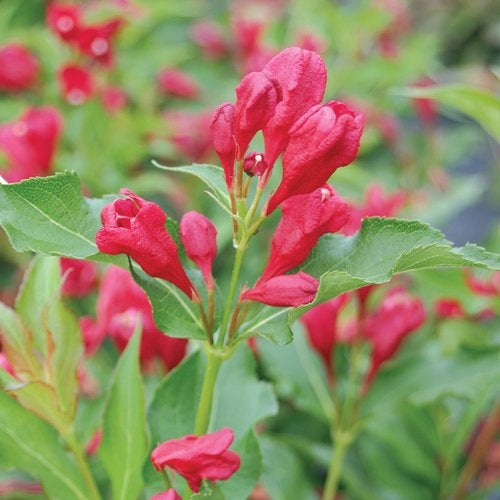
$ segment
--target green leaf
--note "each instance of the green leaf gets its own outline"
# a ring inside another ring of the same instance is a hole
[[[265,306],[255,315],[250,314],[251,320],[246,323],[242,326],[241,332],[237,338],[247,338],[254,335],[258,335],[278,345],[286,345],[292,341],[293,335],[288,324],[287,316],[290,308],[280,308]]]
[[[154,165],[169,172],[190,174],[202,180],[209,188],[218,201],[228,208],[230,207],[230,201],[227,188],[225,181],[223,169],[218,166],[207,164],[195,164],[187,166],[171,167],[163,166],[153,160]]]
[[[41,482],[48,497],[55,500],[63,500],[72,499],[87,500],[89,496],[83,479],[72,458],[64,449],[54,428],[23,408],[5,393],[0,392],[0,461],[14,467],[27,471]]]
[[[79,258],[85,258],[97,253],[95,235],[100,226],[99,220],[92,211],[82,194],[80,181],[75,173],[67,172],[45,177],[37,177],[11,184],[0,184],[0,224],[5,230],[12,244],[17,251],[34,251],[39,253],[63,255]]]
[[[199,493],[190,495],[190,500],[225,500],[225,496],[221,490],[219,486],[209,481],[203,481],[200,489]]]
[[[198,310],[194,308],[193,302],[180,290],[175,286],[167,281],[151,277],[142,271],[130,266],[130,271],[135,280],[148,296],[153,308],[153,314],[157,327],[164,332],[173,337],[191,338],[205,340],[206,336],[200,319]]]
[[[439,231],[422,222],[386,218],[373,217],[364,220],[360,231],[355,236],[326,235],[321,238],[305,263],[301,266],[301,270],[320,278],[320,286],[316,298],[312,303],[292,310],[289,315],[290,324],[311,307],[350,290],[369,284],[380,284],[388,281],[396,274],[417,269],[470,266],[493,269],[500,269],[500,256],[490,253],[475,245],[467,245],[461,248],[454,248]]]
[[[139,363],[139,351],[141,326],[138,324],[132,337],[118,363],[113,376],[108,399],[104,413],[103,436],[99,449],[99,456],[111,479],[114,500],[134,500],[138,498],[143,486],[142,469],[148,450],[146,431],[145,400]]]
[[[443,104],[451,106],[472,118],[482,125],[486,131],[499,141],[500,139],[500,99],[492,93],[484,90],[465,85],[457,84],[440,85],[425,87],[419,87],[395,89],[391,92],[397,95],[419,98],[428,98],[433,99]]]

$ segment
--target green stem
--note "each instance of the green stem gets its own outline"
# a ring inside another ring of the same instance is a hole
[[[209,347],[206,351],[207,357],[207,365],[205,371],[198,409],[195,422],[195,435],[201,435],[206,433],[208,429],[211,413],[214,389],[220,367],[224,359],[222,356]]]
[[[221,349],[224,345],[224,342],[232,308],[235,294],[244,254],[246,249],[246,240],[243,239],[240,243],[236,251],[235,260],[233,268],[229,290],[219,333],[217,341],[217,347]]]
[[[258,187],[257,186],[255,195],[251,205],[246,216],[246,217],[245,221],[248,226],[250,224],[255,213],[257,209],[262,196],[264,192],[264,190]]]
[[[90,470],[86,459],[84,453],[81,448],[76,438],[73,433],[65,434],[65,439],[68,446],[75,457],[77,465],[81,472],[84,480],[88,488],[89,492],[89,499],[94,500],[101,500],[101,496]]]
[[[342,468],[342,466],[345,454],[351,441],[350,436],[339,431],[334,438],[334,442],[335,446],[333,455],[329,467],[326,481],[322,496],[322,500],[334,500],[336,494]]]

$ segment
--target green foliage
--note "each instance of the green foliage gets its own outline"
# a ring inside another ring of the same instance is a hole
[[[109,392],[109,396],[104,413],[103,436],[99,449],[99,456],[111,479],[114,500],[132,500],[137,498],[143,488],[142,466],[146,458],[148,450],[146,431],[145,399],[139,363],[139,350],[141,335],[141,326],[138,324],[133,335],[119,361],[114,373]]]

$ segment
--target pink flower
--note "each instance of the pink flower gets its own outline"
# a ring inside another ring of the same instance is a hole
[[[328,371],[332,370],[332,355],[333,349],[338,339],[338,329],[337,320],[340,313],[349,300],[349,294],[343,294],[337,297],[312,308],[301,317],[301,320],[305,326],[309,341],[311,345],[318,353],[322,358]]]
[[[464,310],[461,303],[457,299],[449,298],[443,298],[436,301],[434,305],[436,315],[440,318],[454,318],[458,319],[465,318],[467,314]]]
[[[158,470],[169,467],[185,478],[192,491],[199,492],[203,480],[215,481],[227,479],[240,468],[240,459],[238,455],[228,449],[234,439],[234,435],[231,429],[223,428],[218,431],[200,436],[188,435],[178,439],[172,439],[157,446],[151,454],[151,460],[154,466]]]
[[[181,496],[173,489],[171,488],[163,492],[159,493],[150,498],[150,500],[182,500]]]
[[[465,277],[466,283],[470,290],[477,295],[494,297],[500,295],[500,271],[494,271],[489,277],[485,279],[481,279],[475,276],[474,275],[471,270],[465,270]]]
[[[319,53],[323,53],[326,49],[327,44],[325,40],[317,35],[311,32],[302,32],[299,37],[297,45],[301,48],[307,50]]]
[[[89,316],[84,316],[79,319],[80,330],[81,328],[83,342],[85,351],[85,355],[89,357],[93,355],[98,350],[101,345],[106,333],[104,329]]]
[[[63,294],[68,296],[79,297],[89,294],[94,288],[97,283],[98,273],[98,267],[96,263],[89,261],[62,257],[60,260],[61,273],[65,280],[62,287]]]
[[[15,182],[29,177],[46,175],[50,173],[57,142],[62,126],[60,113],[54,108],[50,107],[29,108],[18,120],[0,126],[0,149],[7,157],[9,169],[1,173],[8,182]]]
[[[154,203],[146,201],[127,189],[121,189],[121,193],[126,195],[126,199],[118,199],[103,208],[101,218],[103,226],[96,235],[96,243],[101,252],[114,255],[123,253],[128,255],[140,265],[145,272],[151,276],[164,279],[175,285],[191,298],[196,294],[194,287],[187,276],[178,257],[178,250],[174,241],[165,228],[166,216],[161,207]]]
[[[61,39],[68,42],[74,40],[78,33],[81,26],[81,14],[80,7],[75,4],[66,4],[55,1],[50,3],[47,9],[46,17],[47,23],[53,32],[57,34]]]
[[[229,50],[228,44],[223,35],[220,26],[210,21],[199,21],[191,26],[189,30],[190,35],[195,44],[198,45],[204,54],[208,57],[216,59],[226,54]]]
[[[254,301],[273,306],[289,307],[287,306],[297,307],[312,302],[316,295],[319,284],[315,278],[303,272],[296,273],[298,274],[276,276],[245,291],[241,295],[241,300],[247,300]]]
[[[398,288],[390,291],[383,299],[376,312],[366,318],[364,324],[364,334],[372,345],[371,364],[369,371],[365,379],[365,388],[369,385],[378,372],[381,365],[393,357],[406,336],[415,331],[423,324],[426,318],[426,313],[422,301],[412,296],[403,289]]]
[[[291,47],[282,51],[268,62],[262,71],[270,80],[274,82],[280,93],[280,99],[273,116],[268,122],[264,131],[265,148],[266,158],[271,168],[279,154],[285,149],[289,138],[288,133],[293,124],[311,107],[320,103],[325,91],[327,74],[325,65],[319,54],[295,47]]]
[[[39,71],[39,65],[35,56],[22,45],[11,43],[0,48],[0,91],[12,92],[21,91],[31,87],[36,83]]]
[[[92,95],[94,91],[94,84],[92,74],[85,68],[81,66],[71,64],[62,67],[58,73],[58,78],[62,93],[68,102],[73,105],[80,105],[87,101]]]
[[[177,97],[187,99],[192,99],[196,97],[200,94],[200,88],[197,82],[190,76],[184,72],[174,68],[167,68],[160,72],[157,77],[157,81],[159,89],[166,94]]]
[[[128,272],[121,268],[111,265],[105,272],[100,286],[97,307],[97,323],[99,330],[110,335],[119,350],[124,350],[132,335],[138,320],[141,319],[142,331],[140,357],[142,364],[146,367],[152,363],[155,358],[159,358],[168,370],[173,369],[184,357],[188,340],[169,337],[158,330],[154,322],[150,303],[146,295],[136,283]]]
[[[267,208],[267,214],[271,213],[278,205],[291,196],[308,193],[316,189],[325,183],[338,167],[347,165],[353,161],[358,151],[363,125],[363,116],[353,111],[346,105],[336,100],[328,103],[314,106],[307,111],[301,118],[297,120],[289,131],[289,141],[283,156],[283,173],[282,180],[277,190],[270,199]]]
[[[214,114],[210,127],[212,134],[213,142],[215,150],[219,157],[224,171],[226,183],[229,189],[232,188],[234,173],[234,162],[236,155],[236,150],[234,138],[235,130],[235,108],[233,104],[228,103],[224,103],[217,108]]]
[[[301,264],[307,257],[322,235],[326,233],[333,233],[337,231],[348,221],[349,209],[343,199],[327,184],[311,193],[292,197],[285,201],[282,206],[282,217],[273,235],[269,260],[258,283],[263,282],[275,276],[283,274]]]
[[[217,243],[216,241],[217,231],[212,221],[202,214],[194,211],[190,211],[183,216],[180,223],[180,237],[187,255],[201,270],[205,283],[208,289],[213,289],[214,284],[212,274],[212,268],[213,262],[217,253]]]
[[[116,86],[106,86],[102,91],[101,97],[104,108],[110,113],[114,113],[120,111],[126,106],[127,102],[127,94],[125,90],[120,87]]]

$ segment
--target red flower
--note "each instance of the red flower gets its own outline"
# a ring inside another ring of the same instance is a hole
[[[81,26],[80,22],[81,16],[81,12],[79,6],[74,4],[66,4],[55,2],[51,2],[48,7],[46,17],[47,23],[54,33],[55,33],[63,40],[68,42],[73,41],[78,33]]]
[[[227,42],[221,32],[220,26],[210,21],[201,21],[192,25],[189,30],[190,35],[195,44],[197,44],[206,56],[215,59],[220,57],[227,53],[229,49]]]
[[[465,277],[466,283],[470,290],[477,295],[494,297],[500,295],[500,272],[498,271],[493,272],[487,279],[481,279],[477,277],[469,270],[465,270]]]
[[[175,68],[168,68],[163,70],[158,74],[157,79],[158,86],[161,91],[172,96],[188,99],[192,99],[198,96],[200,92],[200,88],[197,82],[187,74]]]
[[[80,28],[74,40],[77,48],[83,54],[108,67],[112,62],[113,57],[112,46],[112,39],[123,24],[121,19],[115,18],[100,24],[90,25]]]
[[[235,108],[233,104],[228,103],[224,103],[217,108],[214,114],[210,127],[212,134],[213,142],[215,150],[219,157],[224,171],[227,186],[231,190],[234,176],[234,162],[236,155],[236,150],[234,138],[235,130]]]
[[[150,500],[182,500],[181,496],[173,489],[171,488],[163,492],[159,493],[150,498]]]
[[[142,335],[140,351],[140,358],[143,365],[147,367],[156,358],[160,359],[168,370],[173,369],[184,357],[188,340],[169,337],[158,330],[154,322],[150,303],[146,295],[136,283],[128,272],[121,268],[115,266],[111,266],[106,270],[101,283],[97,305],[97,323],[99,330],[110,335],[119,350],[124,350],[133,332],[140,317],[142,328]]]
[[[288,306],[297,307],[312,302],[316,295],[319,284],[315,278],[303,272],[300,272],[296,274],[277,276],[272,278],[265,282],[257,285],[241,294],[241,300],[249,300],[259,302],[273,306]]]
[[[58,78],[62,93],[68,102],[73,105],[80,105],[90,98],[94,91],[94,84],[92,74],[86,69],[80,66],[71,64],[62,67],[58,73]]]
[[[200,436],[188,435],[178,439],[172,439],[157,446],[151,454],[151,460],[154,466],[158,470],[168,467],[174,470],[186,479],[192,491],[199,492],[203,480],[215,481],[227,479],[240,468],[240,459],[237,453],[227,450],[234,439],[234,435],[231,429],[223,428],[218,431]]]
[[[311,32],[302,32],[299,36],[297,44],[300,48],[318,53],[322,53],[326,50],[327,44],[325,40],[317,35]]]
[[[421,300],[412,296],[403,289],[392,289],[384,298],[377,311],[366,318],[364,325],[364,334],[372,344],[371,366],[365,380],[365,388],[369,385],[377,373],[381,365],[393,357],[406,336],[415,331],[422,325],[426,317],[425,309]]]
[[[96,263],[90,261],[68,258],[61,258],[60,261],[61,273],[65,280],[62,287],[63,294],[76,297],[84,296],[90,293],[97,283],[98,271],[98,267]]]
[[[24,90],[32,86],[37,81],[39,70],[39,65],[35,56],[22,45],[11,43],[0,48],[0,91],[14,92]]]
[[[301,321],[304,323],[310,344],[318,353],[322,358],[326,367],[330,372],[332,365],[332,351],[338,339],[338,327],[337,322],[338,316],[343,308],[347,304],[349,298],[348,294],[343,294],[337,297],[312,308],[302,316]]]
[[[236,93],[237,97],[234,114],[235,126],[234,134],[238,148],[237,155],[238,159],[243,158],[250,142],[258,131],[264,129],[270,118],[274,115],[279,96],[279,90],[274,82],[262,72],[254,72],[247,75],[236,88]]]
[[[255,152],[250,152],[245,158],[243,164],[243,169],[246,174],[250,176],[256,175],[259,177],[263,175],[267,171],[268,167],[264,154]]]
[[[217,243],[216,241],[217,231],[212,221],[205,216],[195,211],[190,211],[183,216],[180,223],[180,237],[187,255],[201,270],[206,285],[209,290],[213,289],[212,265],[217,253]]]
[[[96,243],[101,252],[114,255],[124,253],[128,255],[140,265],[145,272],[151,276],[164,279],[172,283],[179,288],[191,298],[196,294],[194,288],[186,274],[179,259],[177,246],[165,228],[166,216],[160,206],[154,203],[146,201],[127,189],[121,189],[121,193],[126,195],[126,199],[118,199],[103,208],[101,218],[103,226],[96,235]]]
[[[0,126],[0,149],[7,157],[9,169],[2,174],[8,182],[15,182],[33,176],[42,176],[50,173],[56,146],[61,130],[61,118],[59,113],[55,108],[49,107],[29,108],[18,120]]]
[[[308,193],[316,189],[326,182],[336,169],[352,162],[356,156],[358,151],[363,124],[363,116],[353,111],[346,105],[337,101],[330,101],[329,103],[313,106],[293,125],[289,132],[289,141],[283,156],[283,173],[282,180],[277,190],[270,199],[267,209],[269,215],[278,205],[291,196]]]
[[[212,147],[212,136],[209,128],[212,121],[213,111],[188,112],[180,111],[172,111],[165,114],[167,120],[171,131],[170,139],[177,149],[181,153],[194,162],[198,162],[205,158]]]
[[[274,82],[280,93],[280,100],[276,107],[275,113],[268,123],[264,131],[265,148],[266,158],[271,168],[279,154],[284,150],[289,139],[288,132],[291,126],[311,107],[321,102],[325,91],[327,73],[325,65],[320,56],[316,53],[295,47],[291,47],[282,51],[268,62],[262,71],[268,78]],[[328,179],[324,179],[320,184],[324,183]]]
[[[110,113],[114,113],[121,110],[126,106],[127,102],[127,94],[125,90],[120,87],[116,86],[106,86],[102,91],[101,97],[104,108]]]
[[[84,345],[85,355],[89,357],[93,355],[99,348],[101,344],[104,339],[106,333],[105,329],[104,329],[89,316],[84,316],[79,319],[79,323],[82,334],[83,343]]]
[[[285,201],[282,206],[282,217],[273,235],[269,260],[259,282],[263,282],[275,276],[283,274],[302,263],[307,257],[321,236],[326,233],[332,233],[337,231],[348,221],[349,211],[348,206],[335,192],[329,185],[325,185],[311,193],[292,197]]]
[[[431,127],[435,126],[438,118],[439,108],[437,103],[435,100],[427,98],[414,98],[412,101],[416,112],[422,123]],[[424,77],[417,80],[414,84],[415,87],[423,88],[435,86],[436,82],[432,79],[428,77]]]
[[[85,449],[86,454],[90,456],[95,455],[99,447],[102,440],[102,437],[103,433],[102,429],[98,429],[93,435],[88,442]]]
[[[458,300],[451,298],[443,298],[436,301],[434,305],[436,315],[441,318],[465,318],[467,314],[464,310],[461,304]]]

